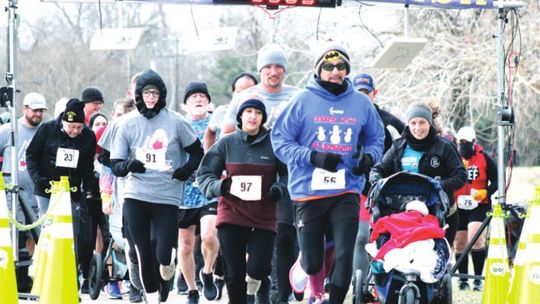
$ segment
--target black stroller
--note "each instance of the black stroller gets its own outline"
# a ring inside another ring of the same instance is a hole
[[[424,283],[419,279],[419,273],[406,269],[395,269],[386,274],[372,261],[368,274],[362,282],[362,270],[357,270],[354,275],[353,282],[353,303],[412,303],[452,303],[452,292],[451,277],[448,271],[448,265],[444,262],[444,268],[439,274],[443,274],[439,280],[432,284]],[[445,220],[449,207],[449,201],[447,195],[442,189],[438,180],[420,174],[407,172],[399,172],[389,177],[381,180],[371,188],[367,203],[371,212],[371,217],[373,224],[380,218],[405,211],[405,207],[408,202],[415,200],[424,201],[430,214],[436,217],[441,228],[445,226]],[[450,252],[446,239],[434,239],[435,244],[447,254],[443,257],[449,260]],[[377,241],[378,249],[389,239],[384,233]],[[366,294],[370,294],[369,298],[377,299],[370,302],[363,302]]]

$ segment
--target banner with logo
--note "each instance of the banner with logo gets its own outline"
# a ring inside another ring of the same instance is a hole
[[[367,0],[367,2],[378,2],[391,3],[415,5],[435,7],[439,8],[458,9],[487,9],[494,8],[493,0]]]

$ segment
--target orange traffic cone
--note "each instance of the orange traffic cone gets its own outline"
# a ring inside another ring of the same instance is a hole
[[[529,207],[528,212],[528,217],[525,221],[521,236],[520,237],[520,242],[526,238],[526,243],[523,256],[520,260],[521,267],[515,270],[512,286],[508,298],[507,303],[511,304],[528,303],[533,303],[537,302],[540,295],[540,257],[538,253],[540,250],[540,225],[538,224],[540,220],[540,188],[536,188],[536,197]],[[527,235],[524,236],[524,231]]]
[[[11,304],[18,303],[18,292],[16,280],[14,263],[8,216],[7,199],[6,200],[4,180],[0,173],[0,303]]]
[[[47,261],[41,294],[39,299],[39,303],[52,303],[65,304],[78,303],[77,273],[75,260],[71,205],[70,190],[68,177],[62,176],[58,187],[59,193],[59,199],[58,203],[52,211],[53,218],[53,222],[49,228],[51,238],[50,243],[47,247]]]
[[[502,207],[498,204],[494,204],[490,228],[490,235],[488,255],[485,268],[485,285],[482,302],[484,304],[501,304],[505,303],[510,281],[510,275],[507,250],[506,245],[504,225]]]

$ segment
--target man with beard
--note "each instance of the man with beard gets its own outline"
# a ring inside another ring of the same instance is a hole
[[[44,113],[47,107],[45,98],[40,93],[30,92],[24,97],[23,104],[23,116],[17,120],[17,124],[16,143],[18,183],[20,187],[20,197],[34,212],[37,216],[38,210],[38,206],[34,194],[34,184],[27,170],[26,163],[26,149],[32,139],[43,119]],[[12,130],[11,124],[7,123],[0,127],[0,152],[3,158],[2,170],[6,184],[11,183],[11,142],[10,138]],[[35,243],[31,238],[27,238],[27,247],[32,254]],[[19,222],[23,222],[24,218],[21,207],[17,211],[17,218]],[[8,205],[11,208],[11,195],[7,195]]]

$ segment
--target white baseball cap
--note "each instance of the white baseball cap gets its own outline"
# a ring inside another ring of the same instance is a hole
[[[28,107],[34,110],[43,109],[47,110],[48,108],[47,107],[45,98],[40,94],[35,92],[31,92],[31,93],[26,94],[24,98],[23,105]]]
[[[475,131],[472,127],[468,126],[464,126],[458,130],[457,136],[457,140],[465,140],[469,142],[473,142],[473,141],[476,137]]]

